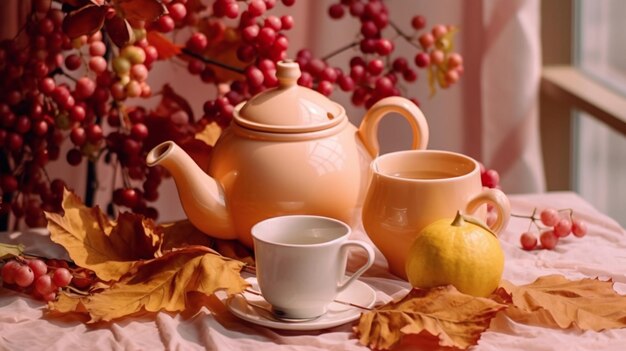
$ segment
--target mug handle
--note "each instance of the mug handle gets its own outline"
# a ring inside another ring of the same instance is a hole
[[[367,262],[362,266],[353,274],[345,281],[337,285],[337,292],[341,292],[346,288],[360,276],[368,269],[372,266],[374,262],[375,254],[373,249],[371,245],[362,241],[356,240],[347,240],[346,242],[342,243],[340,252],[345,252],[349,246],[357,246],[365,250],[367,255]]]
[[[404,117],[409,123],[411,127],[413,136],[412,149],[426,149],[429,138],[429,131],[427,122],[425,116],[417,106],[409,100],[402,97],[394,96],[381,99],[369,109],[363,118],[358,130],[358,134],[370,155],[373,159],[378,156],[380,149],[378,138],[378,126],[381,119],[387,114],[393,112],[398,113]]]
[[[466,207],[467,213],[473,213],[482,205],[486,203],[491,203],[496,210],[497,216],[496,220],[491,229],[496,233],[500,233],[507,225],[510,218],[510,212],[511,212],[509,199],[500,189],[484,188],[479,194],[470,200]]]

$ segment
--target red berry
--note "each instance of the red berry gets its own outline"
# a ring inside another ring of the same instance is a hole
[[[557,243],[558,243],[559,237],[552,230],[548,230],[541,233],[540,240],[542,247],[546,249],[551,250],[555,248]]]
[[[180,21],[184,19],[187,14],[187,10],[185,6],[181,3],[173,3],[168,6],[168,12],[174,21]]]
[[[16,177],[12,175],[6,174],[5,174],[0,177],[0,188],[3,192],[4,193],[11,193],[17,190],[18,188],[18,182]]]
[[[57,268],[54,272],[52,277],[52,281],[55,286],[59,287],[63,287],[68,286],[72,279],[72,275],[67,268]]]
[[[78,69],[81,65],[81,59],[78,55],[74,54],[70,54],[72,55],[67,56],[65,60],[65,65],[67,69],[72,71]]]
[[[481,177],[482,185],[489,188],[495,188],[498,186],[500,178],[498,172],[492,169],[490,169],[480,175],[482,176]]]
[[[131,208],[135,207],[139,204],[140,200],[139,193],[133,189],[129,188],[125,188],[121,193],[121,204],[124,206]]]
[[[586,235],[587,231],[587,225],[583,221],[575,219],[573,219],[572,222],[572,233],[577,237],[582,237]]]
[[[145,139],[148,135],[148,129],[145,124],[141,123],[137,123],[132,126],[131,131],[131,137],[136,140],[141,140]]]
[[[378,59],[374,59],[369,62],[367,66],[367,70],[370,74],[374,75],[378,75],[382,73],[384,69],[384,64],[382,60]]]
[[[426,21],[425,17],[420,15],[417,15],[412,18],[411,23],[412,27],[416,30],[418,30],[423,29],[426,25]]]
[[[267,8],[265,3],[261,0],[253,0],[249,2],[248,7],[248,12],[254,17],[260,16],[266,12]]]
[[[430,63],[430,57],[427,53],[423,52],[419,52],[415,57],[415,62],[416,66],[422,68],[427,67]]]
[[[186,46],[191,50],[193,51],[200,52],[204,50],[207,46],[208,45],[208,41],[207,36],[200,32],[194,32],[187,42]]]
[[[521,245],[524,250],[533,250],[537,245],[537,239],[535,235],[529,232],[523,232],[520,238],[520,241]]]
[[[318,87],[317,90],[322,94],[326,96],[329,96],[331,93],[332,95],[333,88],[333,84],[328,81],[323,80],[318,83]]]
[[[16,261],[12,260],[8,262],[2,267],[2,271],[1,274],[3,283],[8,284],[14,284],[15,282],[15,276],[16,272],[19,268],[21,265]]]
[[[289,15],[285,15],[280,17],[281,23],[281,28],[284,30],[288,30],[292,28],[293,28],[294,22],[293,17]]]
[[[33,283],[34,279],[34,274],[32,270],[29,266],[25,265],[21,265],[15,270],[15,274],[14,278],[15,284],[21,287],[25,288],[29,286]]]
[[[553,229],[555,234],[560,237],[564,237],[570,234],[572,228],[572,224],[571,223],[568,219],[564,218],[560,219],[554,227]]]
[[[34,278],[37,279],[38,277],[43,275],[47,273],[47,265],[41,260],[37,259],[33,259],[28,261],[28,265],[32,270],[34,274]]]
[[[264,78],[263,74],[261,70],[254,66],[250,66],[245,70],[245,74],[248,82],[251,86],[256,87],[261,86],[263,83]]]
[[[394,50],[394,46],[392,42],[390,40],[386,39],[380,39],[376,41],[375,48],[376,51],[379,55],[384,56],[388,55]]]
[[[37,292],[44,296],[53,292],[56,291],[57,287],[52,283],[52,279],[50,275],[42,275],[35,280],[35,288]]]
[[[345,10],[342,4],[339,3],[331,5],[328,9],[328,13],[331,18],[335,19],[339,19],[343,17],[345,13]]]
[[[543,224],[547,226],[555,226],[558,222],[560,218],[557,211],[555,209],[549,208],[545,208],[547,209],[542,210],[540,214],[540,219]]]
[[[156,22],[158,30],[164,33],[167,33],[172,31],[175,27],[175,23],[171,16],[169,15],[162,15]]]
[[[82,154],[80,150],[76,149],[71,149],[67,152],[66,159],[69,165],[76,166],[81,163],[82,159]]]
[[[85,132],[84,128],[80,127],[76,127],[71,130],[70,135],[70,140],[77,146],[81,146],[85,144],[87,140],[86,132]]]

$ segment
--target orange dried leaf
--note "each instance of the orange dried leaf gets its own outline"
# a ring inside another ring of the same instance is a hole
[[[393,302],[361,315],[358,326],[354,328],[360,342],[372,348],[381,349],[388,349],[395,345],[404,335],[431,335],[439,338],[439,345],[466,349],[472,345],[476,345],[482,332],[487,329],[491,320],[499,310],[506,308],[506,304],[501,304],[490,299],[475,297],[458,292],[453,286],[447,286],[428,289],[413,289],[401,301]]]
[[[162,232],[162,242],[161,251],[168,251],[176,248],[180,248],[191,245],[202,245],[214,249],[223,256],[241,261],[247,264],[254,265],[254,260],[252,256],[252,251],[236,240],[226,240],[213,238],[196,229],[188,220],[183,220],[170,223],[160,224]]]
[[[123,17],[129,20],[137,20],[151,22],[157,19],[161,16],[166,13],[166,7],[158,0],[115,0],[116,7],[121,11]]]
[[[90,35],[101,29],[104,23],[107,10],[106,6],[98,6],[93,4],[89,4],[69,13],[64,19],[62,25],[63,32],[70,38],[76,38],[82,35]]]
[[[65,189],[62,205],[65,215],[45,212],[48,222],[48,227],[53,241],[65,247],[73,261],[81,267],[93,270],[99,278],[106,281],[117,280],[134,266],[137,260],[144,258],[153,258],[158,246],[158,238],[151,221],[130,213],[121,215],[117,222],[111,221],[98,207],[90,208],[86,207],[79,197]]]
[[[197,229],[187,220],[159,224],[162,232],[162,238],[161,247],[158,249],[162,252],[166,252],[176,248],[180,248],[191,245],[200,245],[211,248],[215,248],[215,243],[217,239],[208,236]]]
[[[159,59],[166,60],[181,53],[181,46],[174,43],[166,37],[159,33],[155,31],[147,31],[147,39],[150,44],[156,48],[158,53]]]
[[[506,310],[506,314],[512,319],[524,323],[564,329],[575,326],[583,330],[601,331],[601,330],[626,327],[626,296],[617,294],[613,288],[613,282],[587,278],[582,280],[572,281],[560,275],[542,276],[532,283],[521,286],[516,286],[504,280],[501,285],[503,290],[510,295],[512,305]]]
[[[200,132],[196,133],[195,138],[202,141],[207,145],[214,146],[222,133],[222,129],[217,123],[213,122],[206,125]]]
[[[218,290],[224,290],[229,294],[234,294],[243,291],[248,285],[239,273],[244,266],[242,262],[226,259],[213,253],[210,249],[200,246],[191,246],[183,249],[167,252],[163,256],[145,263],[138,266],[137,271],[124,277],[111,288],[80,300],[92,318],[90,322],[94,322],[102,320],[108,321],[132,314],[144,310],[152,312],[161,311],[182,311],[186,305],[186,295],[190,292],[199,292],[209,296]]]

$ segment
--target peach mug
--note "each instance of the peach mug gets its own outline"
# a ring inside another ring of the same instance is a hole
[[[472,215],[482,220],[486,219],[486,206],[480,206],[490,202],[495,208],[498,216],[491,229],[497,233],[505,227],[510,217],[510,203],[503,191],[482,187],[479,163],[468,156],[452,152],[432,150],[411,150],[389,153],[376,158],[371,164],[372,179],[368,188],[362,211],[363,226],[369,237],[387,259],[390,271],[397,276],[406,279],[405,264],[409,249],[414,239],[425,226],[439,219],[447,217],[453,218],[457,211]]]

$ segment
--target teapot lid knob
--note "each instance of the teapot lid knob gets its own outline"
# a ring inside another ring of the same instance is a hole
[[[301,75],[301,72],[298,63],[292,60],[285,60],[277,63],[277,67],[276,76],[279,82],[280,87],[286,88],[297,85],[297,81]]]

